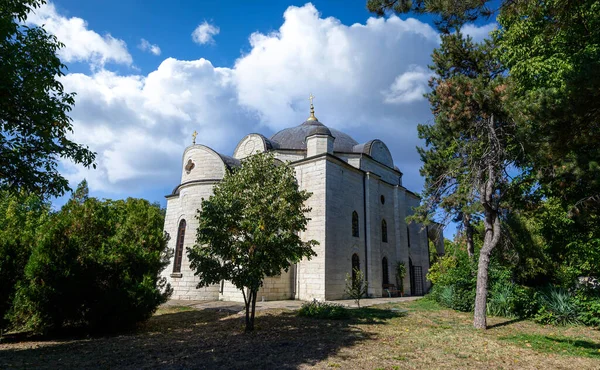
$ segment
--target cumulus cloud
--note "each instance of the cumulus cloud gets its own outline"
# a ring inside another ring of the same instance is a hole
[[[468,24],[464,26],[461,30],[464,35],[468,35],[472,37],[475,42],[480,42],[487,38],[490,32],[496,29],[498,25],[494,22],[480,27],[473,24]]]
[[[220,28],[205,21],[198,26],[192,33],[192,37],[193,41],[199,44],[210,44],[214,43],[214,36],[220,33]]]
[[[425,98],[423,96],[428,90],[428,79],[432,76],[431,72],[420,66],[416,65],[410,65],[407,71],[396,77],[396,78],[389,88],[382,93],[384,96],[384,101],[387,103],[411,103]]]
[[[249,36],[250,48],[248,53],[239,57],[232,68],[219,67],[204,59],[188,61],[167,58],[152,73],[120,75],[102,68],[90,74],[69,74],[62,79],[67,91],[77,91],[76,102],[73,112],[75,141],[89,145],[97,154],[98,170],[88,170],[65,163],[65,169],[73,185],[86,177],[91,189],[126,195],[141,191],[164,195],[179,183],[182,150],[191,143],[191,134],[195,129],[199,133],[197,141],[230,156],[238,141],[249,132],[259,132],[269,136],[281,129],[298,125],[308,117],[308,94],[315,93],[316,116],[328,126],[345,131],[361,143],[376,138],[383,139],[391,150],[396,163],[405,174],[404,183],[410,190],[419,191],[422,184],[418,171],[420,164],[415,146],[419,144],[415,125],[431,121],[428,103],[420,97],[425,91],[431,52],[439,43],[439,35],[430,25],[414,19],[402,20],[398,17],[370,18],[363,24],[345,25],[334,17],[322,18],[312,3],[299,7],[288,7],[280,28],[271,34],[255,33]]]
[[[159,46],[155,44],[151,44],[150,42],[143,38],[142,38],[138,47],[140,49],[143,51],[147,51],[157,56],[161,54],[161,50]]]
[[[87,62],[95,69],[103,67],[105,63],[110,62],[127,65],[132,65],[132,58],[127,49],[126,43],[122,40],[112,37],[109,33],[103,36],[89,29],[86,21],[77,17],[68,18],[58,14],[53,3],[47,3],[29,13],[26,22],[31,25],[42,26],[49,32],[55,35],[66,46],[59,51],[59,55],[63,62]]]

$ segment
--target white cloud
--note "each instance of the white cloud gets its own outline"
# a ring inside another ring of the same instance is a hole
[[[385,103],[411,103],[425,98],[423,96],[428,90],[428,81],[432,74],[431,72],[420,66],[416,65],[410,65],[408,70],[397,77],[388,89],[382,92]]]
[[[335,18],[322,18],[312,4],[287,8],[281,28],[270,34],[255,33],[249,36],[251,50],[238,59],[232,68],[218,68],[205,59],[188,61],[166,58],[156,70],[146,75],[133,74],[122,76],[104,69],[96,70],[92,75],[70,74],[62,78],[66,91],[77,91],[76,103],[71,115],[74,119],[75,141],[89,145],[97,154],[98,170],[92,171],[65,164],[71,184],[75,184],[86,176],[91,189],[125,195],[143,191],[166,194],[179,182],[181,156],[185,147],[191,143],[191,133],[196,129],[199,134],[196,142],[208,145],[221,153],[231,155],[237,143],[247,133],[260,132],[270,137],[277,130],[298,125],[308,117],[308,93],[315,93],[316,116],[328,126],[345,131],[361,143],[376,138],[383,139],[391,150],[396,163],[405,174],[404,183],[409,189],[418,191],[422,183],[418,170],[420,162],[414,146],[419,144],[415,125],[431,121],[431,116],[427,102],[421,98],[428,76],[427,68],[432,50],[439,44],[439,35],[429,25],[414,19],[403,20],[394,16],[384,19],[369,18],[365,24],[345,25]]]
[[[59,52],[62,62],[88,62],[95,69],[103,67],[106,62],[112,62],[127,65],[132,65],[132,58],[127,49],[126,43],[122,40],[113,37],[109,34],[102,36],[95,32],[88,29],[87,22],[81,18],[75,17],[68,18],[58,14],[55,7],[52,3],[48,3],[32,11],[28,16],[26,22],[37,26],[42,26],[49,32],[57,36],[58,40],[66,45]]]
[[[147,51],[157,56],[161,54],[161,50],[159,46],[155,44],[151,44],[150,42],[143,38],[142,38],[138,47],[140,49],[143,51]]]
[[[490,32],[496,29],[498,25],[494,22],[483,26],[479,27],[473,24],[468,24],[462,27],[461,31],[464,35],[468,35],[472,37],[475,42],[480,42],[487,38]]]
[[[205,21],[198,26],[192,33],[192,37],[193,41],[199,44],[210,44],[214,43],[214,36],[220,33],[220,28]]]

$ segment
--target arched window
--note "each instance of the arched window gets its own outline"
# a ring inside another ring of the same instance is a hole
[[[356,271],[359,270],[360,270],[360,264],[359,257],[356,253],[352,255],[352,282],[355,282],[356,280]]]
[[[382,284],[384,285],[388,285],[389,283],[389,278],[388,261],[386,257],[385,256],[382,260]]]
[[[179,224],[178,232],[177,237],[175,251],[173,273],[181,273],[181,268],[184,242],[186,225],[186,220],[182,219]]]
[[[382,221],[381,227],[382,229],[382,242],[388,242],[387,228],[387,224],[384,218]]]
[[[355,211],[353,211],[352,216],[352,236],[355,237],[359,237],[359,224],[358,213]]]
[[[407,238],[408,248],[411,248],[410,237],[410,230],[408,226],[407,225],[406,231],[407,229]]]

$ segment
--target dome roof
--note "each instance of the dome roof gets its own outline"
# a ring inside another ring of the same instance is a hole
[[[305,138],[310,135],[318,133],[321,134],[329,134],[335,138],[334,143],[334,151],[341,152],[352,152],[354,146],[358,144],[358,142],[348,135],[338,130],[328,128],[323,124],[315,120],[309,120],[298,126],[282,130],[273,135],[270,140],[276,142],[281,149],[293,149],[306,150],[306,145]]]

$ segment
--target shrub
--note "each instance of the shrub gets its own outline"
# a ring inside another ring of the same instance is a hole
[[[354,300],[360,309],[360,299],[367,295],[368,289],[368,282],[365,280],[363,272],[359,269],[353,269],[353,275],[347,274],[345,280],[346,284],[345,288],[345,292],[350,298]]]
[[[575,324],[579,322],[579,308],[573,296],[567,291],[561,288],[551,286],[541,291],[537,295],[540,308],[534,318],[536,322],[544,324],[562,325]]]
[[[600,327],[600,288],[596,285],[586,286],[584,285],[579,288],[574,298],[574,301],[578,308],[579,314],[578,318],[581,323],[590,326]]]
[[[349,317],[348,309],[341,305],[340,304],[324,302],[315,300],[303,303],[298,313],[299,316],[316,318],[323,319],[344,319]]]
[[[513,318],[526,318],[534,316],[538,309],[537,303],[534,297],[534,290],[504,281],[495,284],[490,291],[487,304],[487,311],[489,315]]]
[[[168,298],[171,289],[159,275],[168,262],[166,245],[167,239],[162,230],[164,219],[159,208],[144,200],[130,198],[125,201],[101,201],[91,198],[80,202],[71,200],[41,228],[38,238],[25,268],[25,278],[18,286],[10,318],[14,326],[36,332],[47,332],[70,327],[80,328],[90,332],[104,332],[125,329],[151,316],[158,306]]]
[[[46,222],[50,213],[50,204],[33,195],[12,195],[5,191],[0,191],[0,330],[6,328],[10,322],[4,318],[10,309],[15,293],[17,284],[24,278],[24,270],[31,253],[32,245],[35,241],[38,229]]]

